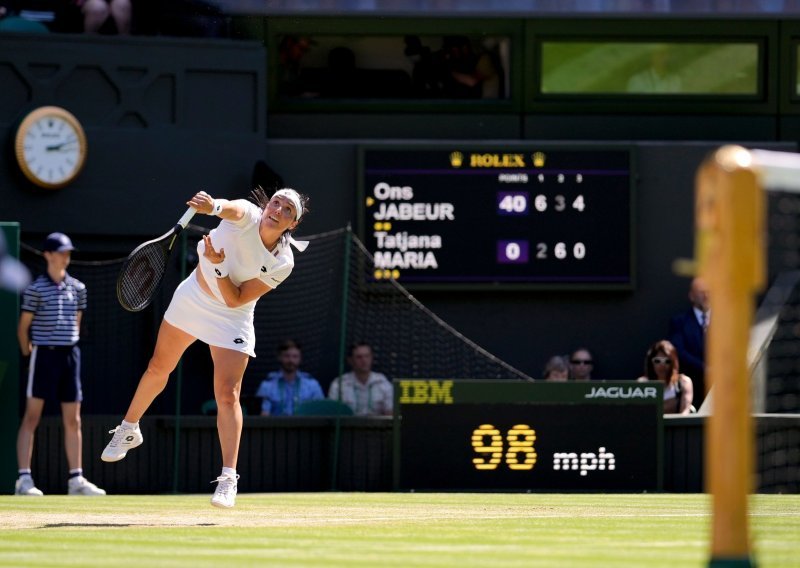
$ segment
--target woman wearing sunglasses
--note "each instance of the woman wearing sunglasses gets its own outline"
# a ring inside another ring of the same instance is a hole
[[[664,385],[664,398],[663,409],[665,414],[689,414],[695,411],[692,405],[693,397],[693,389],[692,380],[687,376],[680,373],[677,351],[671,342],[662,340],[655,343],[648,349],[645,360],[645,376],[640,377],[637,381],[661,381]]]

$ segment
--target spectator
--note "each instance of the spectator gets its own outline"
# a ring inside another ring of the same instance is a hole
[[[570,355],[570,373],[572,380],[579,381],[592,381],[593,359],[591,352],[585,348],[578,348]]]
[[[411,77],[411,95],[420,98],[435,98],[440,96],[442,91],[442,84],[444,72],[443,67],[443,56],[441,51],[433,53],[430,47],[423,45],[419,36],[408,35],[404,37],[404,54],[413,65]]]
[[[684,371],[692,378],[695,389],[694,402],[699,406],[702,402],[706,393],[705,378],[705,332],[710,322],[709,298],[707,286],[702,278],[697,277],[692,280],[688,296],[691,304],[687,310],[670,318],[668,339],[676,348]]]
[[[668,414],[689,414],[695,411],[692,405],[693,397],[693,387],[692,380],[687,376],[681,373],[677,351],[673,344],[666,340],[662,340],[655,343],[648,349],[645,359],[644,376],[638,378],[637,381],[661,381],[664,385],[664,391],[663,396],[664,400],[663,413]]]
[[[361,84],[359,70],[356,65],[356,56],[353,50],[344,46],[336,46],[329,51],[327,61],[327,68],[325,73],[320,96],[328,98],[355,98],[363,95],[367,86]]]
[[[0,0],[0,31],[15,31],[29,33],[48,33],[55,23],[59,3],[54,0]]]
[[[569,367],[566,358],[561,356],[554,356],[549,359],[544,368],[543,375],[543,380],[547,381],[558,382],[567,381],[569,378]]]
[[[20,16],[28,19],[46,24],[50,30],[60,33],[97,33],[126,35],[130,33],[132,15],[131,0],[26,0],[20,3],[25,7],[20,12]]]
[[[351,407],[355,416],[386,415],[393,414],[393,388],[391,383],[385,375],[372,371],[373,355],[371,346],[364,342],[359,342],[352,345],[349,350],[348,363],[351,367],[352,371],[334,379],[330,387],[328,398],[334,400],[340,400]]]
[[[487,52],[476,53],[469,38],[465,36],[444,36],[442,49],[444,60],[445,73],[443,79],[443,88],[445,97],[460,99],[465,98],[499,98],[499,74],[494,62]]]
[[[277,352],[280,369],[269,373],[266,380],[262,381],[256,394],[263,399],[261,410],[261,416],[291,416],[299,405],[305,402],[324,399],[324,395],[318,381],[308,373],[298,370],[302,360],[302,351],[300,345],[292,340],[286,340],[279,344]]]
[[[86,33],[99,33],[101,29],[110,18],[113,22],[119,35],[126,35],[130,34],[131,26],[131,15],[132,11],[131,0],[73,0],[75,4],[80,10],[83,16],[83,31]]]
[[[628,93],[641,94],[679,93],[682,89],[682,82],[680,77],[672,71],[671,55],[668,46],[660,46],[651,53],[649,67],[631,77],[628,82],[627,89]]]
[[[303,59],[313,45],[312,39],[306,36],[284,35],[279,42],[278,51],[278,85],[279,93],[283,96],[295,97],[305,95],[307,90],[303,83],[302,75],[303,65]]]
[[[66,273],[74,246],[67,235],[56,232],[47,236],[43,248],[43,252],[47,265],[46,273],[35,279],[24,291],[18,329],[18,341],[23,356],[30,358],[26,392],[26,404],[17,439],[17,453],[19,477],[15,485],[15,495],[38,496],[44,495],[35,485],[31,473],[31,463],[35,430],[39,423],[46,399],[60,400],[63,419],[65,449],[69,468],[68,495],[103,495],[107,493],[83,477],[82,460],[82,438],[80,412],[82,393],[80,370],[80,349],[78,345],[82,315],[87,306],[87,290],[84,284]]]

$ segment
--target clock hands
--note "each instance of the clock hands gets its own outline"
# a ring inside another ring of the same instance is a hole
[[[61,151],[65,148],[63,147],[74,143],[78,141],[75,139],[71,139],[57,144],[49,145],[45,148],[47,152],[57,151]]]

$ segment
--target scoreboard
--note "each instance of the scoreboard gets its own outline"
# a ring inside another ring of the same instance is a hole
[[[572,288],[579,287],[625,289],[633,288],[632,227],[632,149],[626,146],[528,146],[470,145],[454,143],[450,145],[366,146],[359,147],[359,196],[358,235],[375,260],[374,270],[366,276],[370,281],[392,278],[411,287],[475,287],[479,286]]]
[[[663,388],[660,382],[599,381],[555,383],[496,380],[396,379],[395,385],[395,455],[394,488],[399,490],[512,491],[612,491],[628,492],[657,491],[662,490]]]

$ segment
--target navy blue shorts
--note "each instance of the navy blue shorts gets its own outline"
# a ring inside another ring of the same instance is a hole
[[[76,346],[35,346],[31,355],[26,396],[69,403],[82,401],[82,388],[80,376],[80,348]]]

